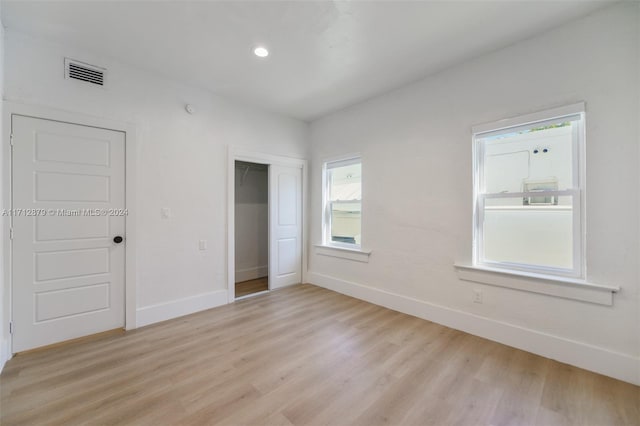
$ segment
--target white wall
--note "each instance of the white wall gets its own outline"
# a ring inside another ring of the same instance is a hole
[[[269,248],[268,233],[269,229],[268,192],[268,167],[263,165],[253,165],[245,174],[246,166],[236,166],[235,175],[235,281],[240,282],[261,277],[267,276],[268,272]]]
[[[137,222],[138,256],[137,303],[139,308],[138,325],[209,307],[217,302],[226,301],[226,256],[227,145],[239,146],[244,149],[301,158],[307,157],[308,124],[227,101],[207,91],[179,83],[142,70],[127,66],[105,57],[96,57],[89,52],[59,45],[8,30],[6,36],[6,100],[45,106],[133,123],[137,130]],[[108,68],[107,86],[104,90],[63,78],[63,60],[65,56]],[[191,103],[196,109],[195,115],[185,113],[184,103]],[[208,251],[199,251],[198,240],[208,240]],[[161,218],[162,207],[171,208],[170,219]]]
[[[604,10],[524,42],[462,64],[395,91],[311,123],[312,142],[311,191],[311,244],[321,242],[321,160],[359,151],[363,159],[363,205],[362,246],[373,251],[368,264],[310,253],[310,281],[389,306],[412,307],[414,314],[640,384],[639,272],[638,225],[639,216],[638,165],[639,154],[638,107],[639,84],[638,5],[627,3]],[[567,104],[587,101],[587,265],[589,282],[622,286],[611,307],[459,280],[453,263],[471,261],[472,225],[472,169],[471,126]],[[472,304],[472,290],[479,287],[484,293],[484,304]]]

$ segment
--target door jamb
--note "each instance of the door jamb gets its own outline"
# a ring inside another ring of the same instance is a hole
[[[12,160],[10,140],[12,132],[12,116],[17,115],[119,131],[125,133],[125,201],[128,214],[125,218],[126,235],[125,258],[125,330],[136,329],[136,289],[137,281],[136,230],[137,147],[136,140],[137,132],[135,124],[46,107],[16,102],[4,101],[2,117],[3,122],[2,173],[3,182],[2,187],[2,196],[3,206],[7,209],[11,208]],[[0,290],[3,294],[3,318],[0,318],[0,325],[4,330],[3,335],[7,336],[6,342],[0,342],[0,361],[6,361],[12,357],[12,338],[9,332],[9,324],[13,318],[11,257],[12,249],[9,237],[11,221],[3,219],[1,228],[4,235],[2,239],[3,249],[2,257],[4,268],[2,277],[4,284]]]
[[[302,225],[302,253],[301,276],[302,282],[307,282],[307,201],[307,181],[308,165],[307,160],[252,151],[248,151],[228,145],[227,184],[227,272],[228,303],[235,302],[235,160],[270,165],[280,165],[294,167],[302,168]],[[271,237],[269,234],[269,244]]]

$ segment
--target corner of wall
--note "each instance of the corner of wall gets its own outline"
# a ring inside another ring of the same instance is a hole
[[[5,318],[5,290],[4,273],[5,267],[4,263],[5,259],[3,247],[0,243],[0,372],[9,358],[10,358],[8,341],[5,337],[5,331],[8,327],[8,318]],[[2,12],[0,9],[0,135],[4,135],[4,124],[3,120],[4,114],[4,80],[5,76],[4,63],[4,41],[5,33],[4,26],[2,22]],[[1,166],[0,167],[0,188],[4,188],[4,183],[2,179],[4,175]],[[0,222],[0,241],[2,241],[2,231],[5,227]],[[0,208],[4,208],[3,202],[4,196],[0,194]],[[0,150],[0,165],[3,163],[1,156],[3,150]]]

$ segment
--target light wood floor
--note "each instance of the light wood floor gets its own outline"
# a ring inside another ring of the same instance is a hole
[[[259,292],[268,290],[268,277],[260,277],[262,278],[235,283],[235,296],[236,298]]]
[[[233,304],[129,332],[18,356],[8,362],[0,378],[1,425],[81,424],[190,425],[401,425],[487,425],[528,424],[551,425],[608,425],[640,423],[640,388],[309,285],[299,285],[243,300]]]

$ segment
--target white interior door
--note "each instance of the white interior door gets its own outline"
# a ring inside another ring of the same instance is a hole
[[[300,283],[302,278],[302,168],[288,166],[270,165],[269,172],[270,232],[269,271],[270,288],[273,289],[289,285]]]
[[[125,136],[122,132],[21,116],[12,116],[13,147],[12,152],[12,289],[13,353],[124,326],[124,278],[125,244],[116,237],[125,237]]]

